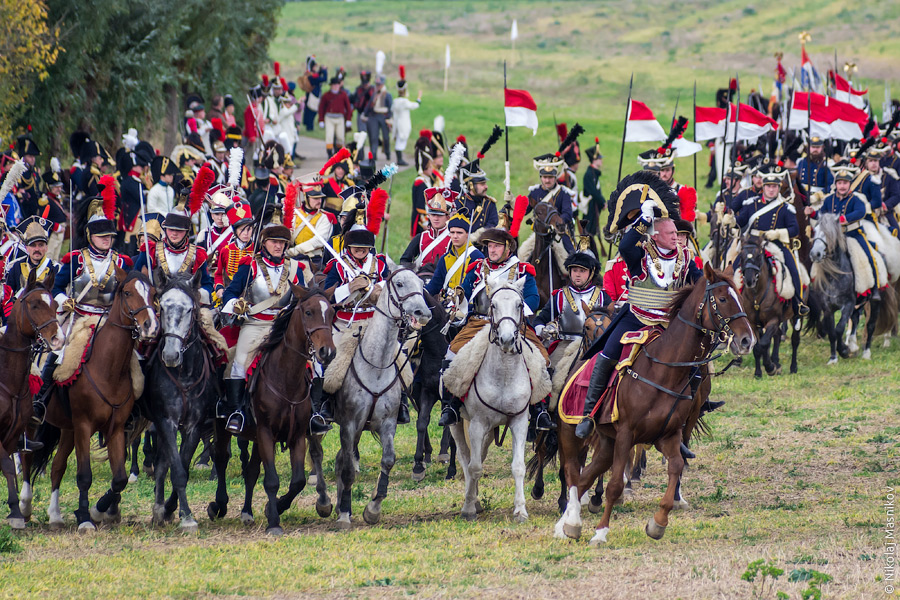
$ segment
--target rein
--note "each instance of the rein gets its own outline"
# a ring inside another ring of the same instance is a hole
[[[499,326],[506,320],[512,321],[515,327],[515,349],[517,354],[521,355],[523,350],[522,345],[522,340],[523,336],[521,332],[524,322],[524,310],[520,312],[518,319],[508,316],[504,316],[494,322],[493,302],[492,301],[488,311],[489,329],[488,339],[490,343],[498,345],[499,337]],[[524,304],[521,293],[514,289],[508,288],[499,288],[493,293],[496,295],[503,291],[511,291],[517,294]]]

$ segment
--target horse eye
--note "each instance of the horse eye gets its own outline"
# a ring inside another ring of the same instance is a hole
[[[306,310],[305,313],[308,316],[312,316],[312,312],[308,310]]]

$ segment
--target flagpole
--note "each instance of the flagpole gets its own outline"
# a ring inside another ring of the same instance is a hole
[[[735,114],[736,118],[733,136],[733,142],[731,152],[731,167],[732,179],[734,172],[734,164],[737,157],[737,146],[741,107],[741,98],[739,77],[737,72],[735,77],[736,85],[736,97],[737,95]]]
[[[808,115],[807,132],[807,157],[806,180],[806,186],[807,200],[811,203],[810,181],[811,171],[811,151],[810,153],[811,145],[811,106],[812,100],[811,95],[812,91],[807,91],[807,111]]]
[[[396,35],[395,31],[392,35],[391,56],[392,63],[396,64],[395,63],[395,47]]]
[[[695,79],[693,89],[693,139],[694,143],[697,143],[696,138],[696,81]],[[694,189],[697,190],[697,156],[698,152],[695,152],[693,156],[693,173]],[[695,220],[695,232],[696,230],[696,218]]]
[[[633,72],[632,72],[629,85],[628,98],[626,103],[624,123],[623,126],[623,132],[622,141],[620,149],[620,158],[618,167],[617,182],[621,181],[624,155],[624,147],[627,130],[627,124],[630,111],[630,107],[632,95],[633,83]]]
[[[447,60],[449,56],[449,45],[447,45],[445,52],[445,59],[444,80],[444,84],[443,91],[446,93],[448,90],[449,65],[449,61]]]
[[[508,122],[505,115],[504,117],[505,129],[505,133],[504,137],[505,141],[505,180],[506,192],[510,192],[511,187],[510,178],[509,146],[508,139]],[[507,65],[505,60],[504,63],[504,106],[505,104],[505,94],[507,87]]]

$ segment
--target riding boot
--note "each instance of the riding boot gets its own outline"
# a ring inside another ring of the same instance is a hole
[[[443,427],[453,425],[458,423],[460,419],[460,410],[462,406],[460,399],[450,393],[448,389],[442,385],[441,396],[441,402],[442,406],[441,415],[437,425]],[[450,366],[451,360],[445,359],[442,363],[442,374]]]
[[[42,449],[45,445],[41,442],[36,440],[28,440],[27,433],[23,433],[19,439],[17,445],[17,452],[24,453],[34,452]]]
[[[402,151],[396,150],[395,150],[397,161],[397,165],[400,166],[408,166],[409,163],[408,163],[404,160],[402,155]]]
[[[535,428],[539,431],[544,431],[555,430],[557,427],[550,416],[548,410],[548,401],[545,397],[541,402],[536,405],[537,409],[537,413],[535,419]]]
[[[576,427],[575,433],[577,437],[584,439],[588,437],[593,430],[594,424],[590,416],[601,395],[605,390],[616,364],[616,361],[600,354],[597,359],[593,368],[587,392],[583,414],[584,418]]]
[[[46,406],[47,400],[54,384],[53,375],[57,367],[57,356],[54,352],[48,355],[41,374],[42,384],[39,390],[33,399],[33,411],[32,422],[36,425],[43,423],[46,413]]]
[[[225,379],[225,390],[226,394],[225,413],[229,413],[226,430],[233,434],[240,434],[243,429],[245,421],[245,417],[242,410],[243,397],[245,390],[245,381],[242,379]]]
[[[323,401],[323,378],[317,377],[312,380],[312,388],[310,394],[313,414],[310,419],[309,426],[309,432],[313,435],[323,435],[329,431],[332,427],[321,414]]]
[[[318,412],[325,422],[325,423],[330,424],[334,422],[334,419],[332,407],[332,401],[333,395],[323,391],[321,401]]]
[[[680,453],[683,459],[687,460],[688,459],[692,459],[697,457],[682,441],[680,444]]]
[[[701,405],[700,412],[701,417],[707,413],[711,412],[723,406],[726,403],[723,401],[712,401],[708,399]]]
[[[793,310],[795,315],[799,317],[806,317],[809,313],[809,307],[795,294],[791,301]]]
[[[405,391],[402,391],[400,403],[398,411],[397,424],[400,425],[405,424],[409,424],[411,421],[407,395]]]

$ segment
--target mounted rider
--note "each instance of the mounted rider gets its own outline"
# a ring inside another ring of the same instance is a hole
[[[254,220],[250,205],[245,201],[236,198],[228,208],[226,214],[233,232],[231,240],[219,251],[214,274],[214,295],[217,302],[221,302],[226,288],[230,285],[237,273],[242,260],[246,257],[253,256],[253,226]]]
[[[565,164],[559,152],[552,154],[544,154],[533,159],[533,166],[538,171],[541,182],[530,187],[528,195],[529,205],[527,212],[531,211],[539,202],[545,202],[554,206],[566,225],[568,233],[561,235],[561,241],[567,253],[571,254],[575,249],[570,235],[573,230],[573,206],[576,198],[574,190],[561,186],[558,180],[561,166]],[[573,132],[577,130],[574,126]]]
[[[423,267],[436,264],[440,258],[446,253],[451,244],[448,223],[450,211],[453,210],[458,193],[448,188],[430,188],[425,191],[427,217],[429,224],[428,228],[413,237],[400,259],[401,266],[419,272]]]
[[[233,227],[229,222],[227,212],[233,203],[224,190],[224,186],[215,186],[210,188],[209,209],[212,222],[210,226],[201,230],[197,235],[195,242],[198,248],[204,249],[207,255],[207,261],[208,269],[214,269],[217,264],[219,255],[224,248],[232,241],[234,233]]]
[[[872,199],[868,197],[874,217],[884,216],[888,222],[890,231],[895,237],[899,235],[897,217],[894,211],[896,207],[900,202],[900,174],[894,169],[888,166],[882,166],[883,159],[891,153],[891,147],[889,139],[885,137],[873,139],[862,157],[865,171],[870,188],[877,189],[877,193],[871,192],[873,197],[877,196],[877,200],[873,203]]]
[[[77,248],[60,258],[60,268],[54,281],[53,296],[62,312],[66,313],[68,322],[64,329],[71,332],[73,322],[84,317],[96,317],[105,315],[112,304],[118,283],[116,269],[128,271],[133,267],[131,259],[114,251],[112,247],[117,234],[115,216],[116,197],[114,177],[106,174],[97,182],[103,196],[92,198],[84,198],[75,208],[75,230],[73,234],[73,247]],[[42,386],[34,398],[34,420],[39,423],[43,421],[48,393],[53,384],[53,374],[61,357],[54,353],[49,353],[41,374]],[[67,289],[71,280],[71,290]]]
[[[606,331],[587,352],[587,358],[597,354],[585,400],[584,419],[576,428],[578,438],[587,438],[595,426],[590,415],[606,387],[621,355],[623,344],[621,340],[623,335],[647,326],[664,325],[668,323],[667,307],[672,297],[679,289],[696,281],[703,274],[691,258],[687,248],[678,243],[676,228],[672,219],[678,216],[679,199],[670,186],[653,174],[638,172],[624,178],[610,198],[611,215],[609,228],[612,233],[629,225],[620,242],[619,251],[630,276],[627,304],[623,305]]]
[[[438,162],[443,156],[443,150],[433,139],[433,131],[422,129],[414,147],[414,160],[418,173],[412,188],[412,207],[410,237],[414,237],[419,233],[425,231],[428,225],[426,197],[425,193],[427,189],[443,187],[444,179],[438,167]]]
[[[798,181],[804,186],[809,186],[809,195],[813,204],[818,199],[822,198],[831,191],[835,179],[827,164],[825,152],[825,140],[817,136],[813,136],[809,139],[807,156],[800,158],[797,162]]]
[[[487,194],[489,179],[479,164],[487,152],[502,135],[502,130],[499,126],[495,125],[491,135],[478,153],[476,158],[460,169],[461,190],[462,194],[457,200],[457,204],[460,210],[465,209],[464,213],[471,223],[471,230],[469,234],[477,234],[480,230],[493,228],[498,226],[499,218],[495,199]]]
[[[736,219],[738,225],[745,233],[766,239],[780,250],[781,255],[778,260],[786,269],[790,275],[795,291],[790,300],[794,314],[801,317],[809,314],[809,308],[803,303],[804,283],[800,276],[795,253],[795,240],[799,233],[799,227],[796,217],[796,210],[791,202],[780,195],[781,186],[788,173],[781,163],[776,163],[768,160],[758,171],[762,181],[762,195],[746,199]]]
[[[232,313],[243,319],[235,348],[235,353],[230,370],[226,367],[225,384],[226,399],[216,417],[228,419],[225,429],[234,434],[239,434],[243,429],[245,421],[243,410],[246,389],[245,380],[256,350],[270,330],[274,319],[282,309],[290,305],[292,301],[291,285],[305,285],[301,266],[298,262],[285,257],[285,250],[291,239],[291,231],[281,223],[281,216],[277,207],[271,221],[264,226],[260,234],[259,250],[253,255],[242,258],[235,276],[225,291],[223,313]]]
[[[431,280],[426,284],[425,289],[428,293],[444,302],[445,306],[449,306],[451,315],[455,314],[460,307],[465,311],[465,296],[463,291],[462,284],[468,266],[474,262],[484,258],[483,254],[469,242],[469,229],[474,226],[463,213],[465,209],[461,209],[448,220],[447,227],[450,239],[450,245],[447,251],[437,262]]]
[[[5,270],[5,283],[10,286],[12,294],[18,297],[26,285],[31,272],[35,272],[36,282],[43,282],[50,273],[56,273],[60,266],[53,262],[47,252],[50,232],[54,224],[48,220],[38,216],[32,216],[22,221],[16,229],[25,246],[26,254],[10,263]]]
[[[293,239],[287,251],[287,256],[308,264],[311,268],[311,272],[320,271],[326,262],[324,246],[326,242],[331,236],[332,224],[328,213],[321,208],[326,195],[321,190],[320,186],[305,186],[306,190],[301,190],[301,184],[295,183],[296,192],[288,188],[288,195],[298,194],[302,198],[300,206],[295,207],[298,214],[292,215],[291,221],[288,225],[292,231]],[[306,219],[305,223],[299,215]]]

